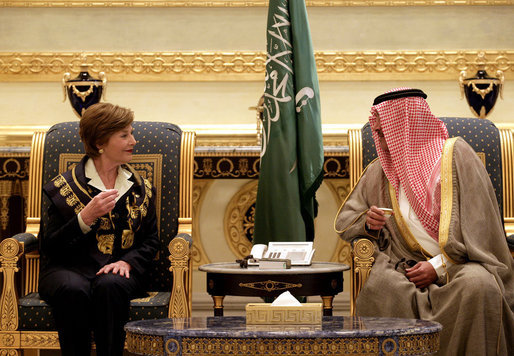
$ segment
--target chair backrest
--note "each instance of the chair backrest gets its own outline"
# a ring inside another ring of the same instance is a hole
[[[444,117],[439,119],[445,123],[450,137],[460,136],[472,147],[482,160],[489,175],[496,194],[501,213],[503,214],[503,191],[502,168],[502,155],[500,131],[492,122],[486,119],[466,118],[456,118]],[[362,127],[362,170],[377,157],[376,151],[369,122]]]
[[[150,291],[170,291],[172,287],[172,275],[169,269],[170,264],[168,246],[172,238],[176,236],[179,231],[186,232],[179,227],[179,218],[191,223],[191,210],[190,204],[192,197],[192,160],[194,140],[194,134],[190,132],[182,132],[180,128],[170,123],[152,122],[133,122],[134,136],[138,142],[135,147],[134,154],[131,164],[142,177],[148,179],[156,189],[156,205],[160,240],[162,245],[152,269],[148,275]],[[44,140],[44,148],[41,181],[43,185],[58,174],[71,168],[78,163],[84,154],[84,149],[79,137],[79,121],[58,123],[49,129]],[[41,224],[47,217],[47,206],[43,206],[45,200],[41,199]],[[193,139],[186,139],[185,135],[193,136]],[[191,160],[191,164],[184,163]]]

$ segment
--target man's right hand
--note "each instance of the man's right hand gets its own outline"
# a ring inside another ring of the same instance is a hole
[[[118,189],[109,189],[111,190],[104,191],[95,196],[86,206],[81,212],[81,217],[85,224],[89,226],[98,218],[110,212],[114,207],[116,203],[116,198],[118,195]]]
[[[379,230],[383,228],[386,222],[387,218],[386,214],[382,210],[375,206],[371,206],[369,210],[367,211],[366,215],[366,225],[369,231],[370,230]]]

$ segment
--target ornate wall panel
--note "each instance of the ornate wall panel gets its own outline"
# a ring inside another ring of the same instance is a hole
[[[24,230],[25,226],[26,207],[25,203],[28,192],[29,155],[24,153],[0,153],[0,240],[13,235]]]
[[[231,52],[189,52],[111,53],[107,52],[95,53],[22,53],[0,52],[0,81],[55,81],[60,82],[64,72],[79,73],[82,54],[86,54],[90,72],[96,75],[101,71],[105,72],[109,81],[260,81],[264,79],[266,54],[260,51],[235,51]],[[481,65],[492,74],[501,69],[507,80],[514,79],[514,50],[508,49],[497,50],[474,50],[452,51],[448,50],[422,51],[366,51],[354,52],[332,51],[315,51],[319,80],[324,81],[343,81],[366,80],[380,81],[391,80],[456,80],[462,70],[474,73]]]
[[[250,253],[253,228],[253,220],[256,195],[259,164],[259,149],[255,146],[234,148],[222,147],[219,141],[219,145],[212,146],[206,150],[200,146],[195,154],[194,169],[193,204],[193,216],[199,216],[201,208],[210,209],[202,204],[205,196],[215,180],[250,179],[252,180],[229,198],[229,204],[225,207],[224,236],[226,248],[231,250],[237,257],[243,257]],[[12,152],[0,154],[0,240],[25,230],[24,222],[26,214],[25,205],[27,194],[29,157],[28,153],[16,153]],[[325,180],[333,194],[333,198],[338,206],[349,189],[349,158],[347,150],[344,146],[328,146],[326,150],[324,169]],[[200,223],[199,219],[194,219],[193,233],[195,237],[192,252],[193,263],[195,267],[211,262],[202,242]],[[348,254],[347,247],[339,241],[332,257],[333,261],[345,262]],[[326,139],[327,143],[342,142],[347,141],[342,136],[337,139],[333,137]],[[207,142],[213,143],[212,139]]]
[[[200,238],[200,229],[199,227],[200,223],[199,219],[193,219],[193,245],[191,253],[192,255],[193,264],[196,268],[201,265],[209,263],[209,260]],[[211,180],[193,180],[193,217],[198,217],[201,206],[202,208],[203,199],[207,190],[209,189],[213,181]]]
[[[350,179],[325,179],[324,182],[329,188],[333,194],[338,206],[342,204],[351,190],[350,183]],[[331,261],[343,263],[350,265],[350,257],[351,249],[349,243],[339,239],[337,246],[331,258]]]
[[[200,202],[205,195],[209,186],[204,183],[218,179],[253,179],[248,183],[244,185],[228,198],[228,202],[225,208],[223,226],[225,242],[228,247],[237,258],[242,258],[248,255],[251,249],[251,241],[253,234],[255,207],[259,169],[259,154],[258,147],[247,147],[246,153],[243,147],[234,148],[226,147],[215,147],[205,150],[200,147],[196,153],[194,169],[195,187],[195,201]],[[347,151],[344,147],[331,147],[325,150],[324,176],[337,206],[345,198],[345,192],[349,192],[349,157]],[[201,250],[202,263],[197,262],[197,258],[193,257],[195,266],[210,262],[201,241],[204,237],[200,235],[201,228],[195,227],[195,252]],[[348,246],[339,241],[331,259],[333,261],[346,262],[349,255]],[[200,216],[200,209],[216,209],[216,207],[209,207],[198,203],[195,207],[195,215]],[[200,223],[195,219],[196,224]]]
[[[242,258],[250,254],[252,246],[251,242],[253,237],[255,210],[255,206],[257,191],[258,180],[253,180],[238,191],[238,193],[232,197],[225,211],[224,225],[225,229],[225,238],[229,247],[237,257]]]

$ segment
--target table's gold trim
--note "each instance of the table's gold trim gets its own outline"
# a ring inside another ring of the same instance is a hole
[[[0,7],[23,7],[28,8],[33,7],[56,8],[99,8],[103,7],[110,8],[123,8],[127,7],[132,8],[169,7],[190,7],[211,8],[224,7],[228,8],[243,7],[264,7],[268,6],[268,0],[169,0],[165,1],[153,0],[127,0],[123,1],[117,0],[106,1],[86,0],[81,0],[77,1],[73,0],[49,1],[41,0],[26,1],[20,0],[12,0],[10,1],[0,1]],[[513,5],[514,0],[306,0],[306,5],[313,7],[386,7],[409,6],[498,6]]]
[[[137,334],[135,333],[127,332],[126,343],[127,350],[133,353],[139,354],[150,355],[164,355],[164,345],[163,338],[159,336]]]
[[[52,81],[60,81],[64,72],[79,73],[82,55],[88,56],[89,72],[97,76],[99,72],[104,72],[110,81],[118,82],[136,81],[264,81],[266,55],[265,51],[197,51],[193,52],[102,52],[93,53],[55,52],[0,52],[0,81],[33,81],[37,82]],[[514,79],[514,49],[482,50],[472,50],[368,51],[316,51],[315,55],[320,81],[387,80],[455,80],[463,69],[474,73],[480,65],[490,72],[503,71],[507,80]]]
[[[267,280],[268,281],[243,283],[239,283],[239,287],[260,290],[264,290],[268,292],[287,289],[289,290],[293,288],[302,288],[303,285],[300,283],[290,283],[277,281]]]

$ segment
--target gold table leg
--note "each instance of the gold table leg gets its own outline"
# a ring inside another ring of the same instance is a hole
[[[223,316],[223,301],[225,296],[212,296],[212,298],[214,302],[214,316]]]
[[[321,296],[323,305],[323,316],[332,316],[333,304],[333,302],[334,296]]]

